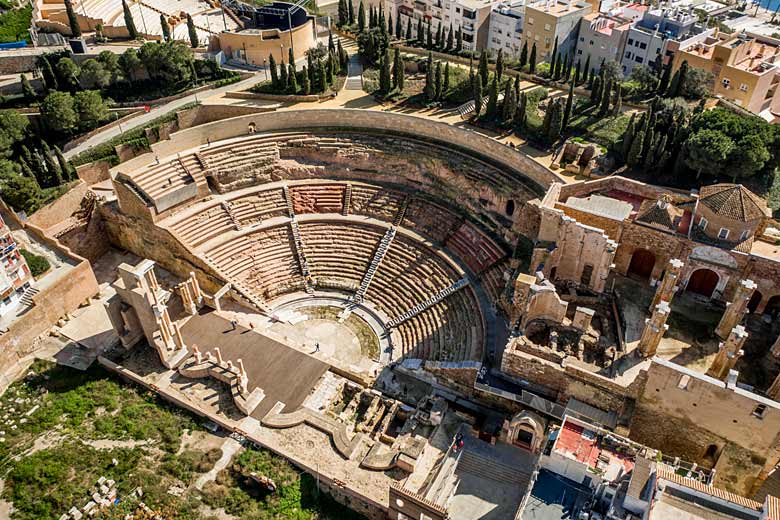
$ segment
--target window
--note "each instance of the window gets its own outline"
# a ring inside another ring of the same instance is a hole
[[[551,29],[551,25],[546,23],[544,27],[545,31],[550,31]]]
[[[589,43],[590,46],[593,46],[594,44],[594,40],[590,40]]]
[[[701,218],[699,222],[699,227],[702,231],[706,230],[708,222],[706,218],[702,217]]]
[[[582,50],[578,50],[577,53],[578,55],[582,55]]]
[[[640,42],[639,44],[639,48],[644,50],[645,49],[647,48],[647,44],[644,42]]]
[[[625,57],[627,59],[632,59],[633,55],[631,52],[626,52]]]
[[[740,236],[740,241],[743,241],[747,239],[749,233],[748,230],[743,230]]]
[[[763,404],[758,404],[754,409],[752,413],[752,415],[762,420],[767,409],[767,406]]]
[[[533,25],[534,23],[534,19],[533,17],[529,17],[528,19],[528,23],[529,25]]]
[[[638,63],[643,63],[644,59],[644,58],[640,56],[636,56],[635,58],[635,62]]]
[[[730,87],[730,79],[728,78],[723,78],[721,82],[723,87],[727,89]]]
[[[629,38],[628,41],[628,45],[633,45],[634,41],[632,38]]]
[[[585,41],[584,37],[580,37],[579,40],[580,42],[584,42]]]
[[[748,90],[748,85],[744,83],[743,82],[740,86],[740,90],[744,92],[747,92]]]
[[[728,238],[730,231],[726,228],[720,228],[720,229],[718,233],[718,238],[724,240]]]
[[[680,379],[677,385],[679,389],[683,390],[687,390],[688,385],[690,381],[690,376],[688,375],[683,375]]]

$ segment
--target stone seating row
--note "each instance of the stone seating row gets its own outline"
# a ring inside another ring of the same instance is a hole
[[[328,184],[318,183],[306,185],[291,185],[290,190],[295,214],[316,213],[342,213],[344,201],[345,184],[341,183]]]
[[[188,155],[181,158],[167,159],[133,175],[132,179],[135,184],[154,200],[168,192],[173,191],[183,186],[197,181],[192,173],[202,171],[194,155]]]
[[[229,215],[219,202],[215,202],[206,210],[193,214],[186,218],[174,223],[170,227],[171,231],[181,240],[191,246],[196,247],[221,234],[235,228],[235,226]]]
[[[286,215],[287,213],[287,208],[282,188],[278,187],[260,191],[254,192],[248,195],[230,199],[234,214],[243,227],[247,227],[266,219]]]
[[[401,225],[418,233],[428,237],[438,243],[443,243],[449,236],[452,231],[452,227],[457,224],[460,220],[454,213],[443,207],[424,199],[413,199],[408,206],[403,220]]]
[[[500,297],[507,283],[504,278],[504,273],[510,268],[508,259],[497,263],[488,269],[479,276],[479,280],[482,286],[485,290],[492,303],[497,305],[500,299]]]
[[[400,192],[376,186],[371,186],[359,184],[352,184],[351,203],[350,213],[358,215],[363,215],[372,217],[387,222],[392,222],[400,207],[404,199],[404,194]]]
[[[505,253],[498,245],[474,225],[465,220],[461,225],[447,240],[445,245],[454,252],[464,261],[475,274],[479,274],[504,257]]]

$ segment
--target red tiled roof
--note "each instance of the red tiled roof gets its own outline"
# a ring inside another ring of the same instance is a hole
[[[739,221],[746,222],[768,217],[770,214],[766,204],[762,199],[741,185],[737,184],[716,184],[702,187],[700,191],[700,203],[718,215]]]
[[[665,480],[689,488],[738,505],[758,511],[762,510],[762,504],[754,500],[711,486],[707,485],[697,480],[677,475],[672,468],[664,464],[659,463],[657,467],[657,478]]]
[[[765,520],[780,520],[780,499],[771,495],[768,495],[765,500],[766,510],[767,515]]]

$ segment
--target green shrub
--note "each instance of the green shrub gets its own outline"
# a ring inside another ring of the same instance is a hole
[[[30,43],[29,29],[31,24],[32,12],[32,7],[28,6],[21,9],[11,10],[0,15],[0,43],[9,43],[24,40]]]
[[[49,270],[51,266],[49,262],[45,257],[34,254],[24,249],[20,249],[19,251],[26,261],[33,277],[37,277]]]

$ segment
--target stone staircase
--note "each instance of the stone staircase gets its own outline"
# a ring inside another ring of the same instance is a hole
[[[390,227],[381,240],[369,266],[362,280],[359,288],[354,297],[354,301],[358,303],[362,302],[365,294],[370,284],[372,279],[388,250],[396,233],[396,229],[394,227]]]
[[[401,205],[394,218],[393,225],[396,227],[400,226],[402,223],[411,200],[411,197],[407,195],[404,199]]]
[[[228,216],[230,220],[233,224],[236,231],[241,231],[242,227],[239,220],[236,216],[233,207],[231,203],[227,201],[221,202],[221,206]]]
[[[487,457],[467,448],[460,457],[455,473],[466,473],[497,482],[516,486],[521,489],[526,489],[531,479],[531,472],[532,468],[519,468],[505,464],[493,458]]]
[[[21,298],[20,301],[22,305],[30,307],[34,306],[35,304],[33,300],[33,296],[39,293],[39,289],[33,287],[29,287],[24,293]]]
[[[424,302],[417,305],[408,311],[392,319],[385,324],[388,329],[395,327],[431,307],[453,293],[469,284],[468,278],[464,277],[452,284]]]
[[[351,184],[347,183],[344,192],[344,196],[342,210],[342,216],[348,216],[350,212],[351,200],[352,188]]]
[[[300,231],[296,218],[290,192],[288,186],[283,186],[283,190],[289,217],[293,238],[294,247],[299,265],[304,281],[305,292],[308,294],[313,294],[314,290],[307,261],[303,247],[302,237]]]

